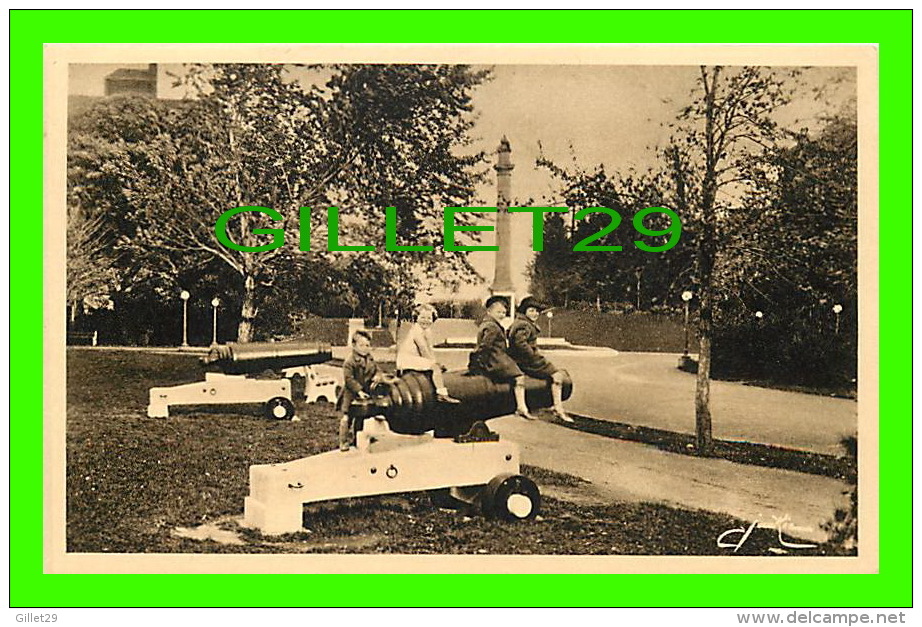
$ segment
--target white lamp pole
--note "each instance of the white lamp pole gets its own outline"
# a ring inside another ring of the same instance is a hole
[[[548,337],[553,337],[552,334],[552,323],[553,315],[554,317],[553,311],[548,311],[547,310],[546,315],[548,319]]]
[[[213,336],[212,345],[217,345],[217,311],[220,304],[220,301],[216,296],[211,302],[213,309]]]
[[[693,293],[687,290],[682,292],[681,297],[684,304],[684,349],[683,356],[689,356],[689,302],[693,297]]]
[[[187,336],[187,307],[188,301],[190,297],[190,293],[185,290],[181,290],[180,297],[183,302],[183,330],[182,347],[188,347]]]
[[[840,315],[843,309],[843,307],[839,304],[835,304],[832,309],[835,314],[836,318],[835,327],[835,332],[837,336],[839,333],[839,329]]]

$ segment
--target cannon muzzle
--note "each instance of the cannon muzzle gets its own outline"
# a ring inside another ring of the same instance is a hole
[[[278,371],[288,368],[318,364],[328,361],[333,357],[329,345],[317,343],[289,342],[287,343],[259,343],[231,344],[213,347],[201,361],[208,370],[218,370],[227,374],[255,374],[268,370]]]
[[[397,433],[413,435],[434,431],[436,437],[453,437],[467,433],[475,422],[513,413],[516,407],[512,383],[496,383],[486,376],[471,374],[465,371],[447,372],[443,376],[450,395],[462,401],[456,405],[437,401],[435,387],[429,374],[411,371],[395,381],[378,384],[370,400],[354,402],[349,411],[354,420],[360,421],[372,416],[384,416],[391,430]],[[552,407],[551,381],[525,377],[526,399],[530,409]],[[569,398],[572,393],[572,382],[568,374],[563,370],[563,400]]]

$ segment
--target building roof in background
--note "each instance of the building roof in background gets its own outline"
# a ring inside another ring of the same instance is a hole
[[[156,73],[152,73],[148,70],[141,70],[135,69],[121,68],[114,71],[107,76],[105,80],[129,80],[133,81],[140,80],[151,80],[156,78]]]

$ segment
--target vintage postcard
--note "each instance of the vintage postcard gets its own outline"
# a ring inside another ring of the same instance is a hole
[[[626,573],[872,573],[878,571],[877,192],[877,49],[870,46],[512,45],[47,45],[45,49],[45,571],[51,573]]]

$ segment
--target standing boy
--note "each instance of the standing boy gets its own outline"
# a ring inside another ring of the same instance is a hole
[[[376,362],[371,354],[371,336],[363,330],[356,330],[352,337],[352,353],[343,363],[344,383],[343,391],[338,401],[337,406],[342,413],[339,429],[340,451],[348,451],[353,442],[353,433],[348,414],[351,403],[356,399],[369,399],[373,384],[381,380]]]

